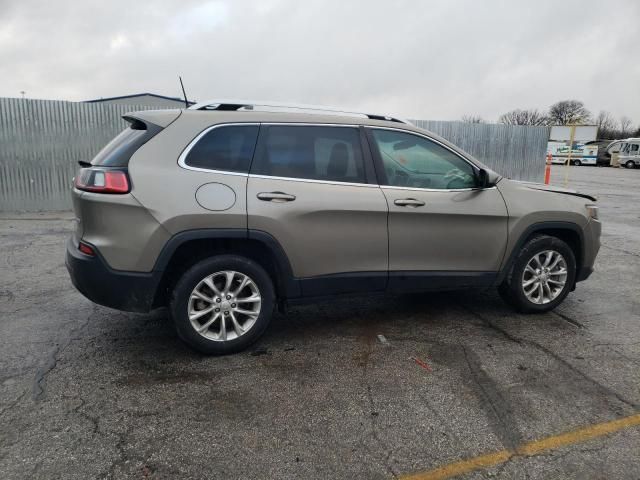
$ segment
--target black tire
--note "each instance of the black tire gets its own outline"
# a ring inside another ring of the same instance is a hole
[[[632,169],[635,168],[635,163],[632,161],[630,160],[625,163],[625,167],[628,169]]]
[[[564,241],[556,237],[545,235],[538,235],[529,240],[520,250],[513,261],[505,279],[498,289],[502,298],[517,310],[524,313],[540,313],[550,311],[562,302],[572,289],[576,279],[576,262],[574,252]],[[557,297],[548,303],[542,304],[534,303],[528,299],[524,292],[522,281],[525,268],[534,255],[546,250],[554,250],[563,256],[567,265],[567,278],[563,289]]]
[[[272,280],[262,267],[251,260],[244,257],[233,255],[221,255],[202,260],[186,271],[178,281],[172,292],[169,306],[171,315],[179,337],[190,346],[202,353],[209,355],[220,355],[233,353],[243,350],[253,343],[263,334],[271,319],[275,303],[275,293]],[[188,303],[192,292],[198,283],[208,276],[220,271],[234,271],[244,274],[251,278],[259,290],[261,298],[260,312],[253,326],[245,333],[231,340],[223,341],[217,341],[206,338],[197,332],[190,322],[188,314]]]
[[[580,160],[575,160],[572,162],[574,166],[581,166],[582,164]]]

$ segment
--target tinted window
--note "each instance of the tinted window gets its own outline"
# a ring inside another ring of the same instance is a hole
[[[149,123],[146,124],[140,121],[126,120],[132,123],[131,127],[125,129],[105,146],[91,161],[92,165],[99,166],[122,167],[127,166],[132,155],[145,143],[155,136],[162,128],[156,125]]]
[[[251,171],[254,173],[273,176],[359,183],[365,183],[363,160],[358,129],[350,127],[298,126],[267,126],[264,131],[264,139],[260,157],[256,161],[256,167]]]
[[[434,142],[412,134],[389,130],[379,130],[373,129],[373,135],[380,152],[388,185],[420,188],[441,189],[448,189],[471,188],[475,187],[475,178],[472,166],[456,154]]]
[[[247,173],[250,166],[258,134],[259,127],[252,125],[244,126],[224,126],[213,128],[201,137],[188,153],[185,159],[185,164],[189,166],[213,170],[220,170]]]

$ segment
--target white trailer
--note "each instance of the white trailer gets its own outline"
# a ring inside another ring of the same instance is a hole
[[[597,139],[598,126],[592,125],[579,126],[552,126],[547,148],[547,155],[551,154],[553,164],[567,164],[570,158],[571,165],[597,165],[597,159],[598,149],[597,145],[586,145],[587,142]]]

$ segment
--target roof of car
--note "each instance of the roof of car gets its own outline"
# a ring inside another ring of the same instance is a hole
[[[255,111],[277,113],[297,113],[317,115],[332,115],[361,118],[366,118],[374,120],[381,120],[399,123],[410,124],[410,122],[391,115],[360,112],[341,107],[334,107],[319,105],[302,104],[260,100],[245,100],[239,99],[227,100],[217,99],[200,102],[189,107],[189,110],[239,111]]]

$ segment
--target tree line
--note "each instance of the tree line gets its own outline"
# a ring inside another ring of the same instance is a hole
[[[598,138],[605,139],[612,139],[627,138],[633,136],[640,136],[640,126],[634,125],[630,118],[623,116],[617,119],[607,111],[601,111],[595,116],[585,107],[583,102],[576,100],[564,100],[551,105],[547,112],[534,109],[515,109],[500,115],[498,122],[507,125],[528,125],[539,126],[581,124],[598,125]],[[463,115],[461,121],[468,123],[486,123],[484,119],[476,115]]]

